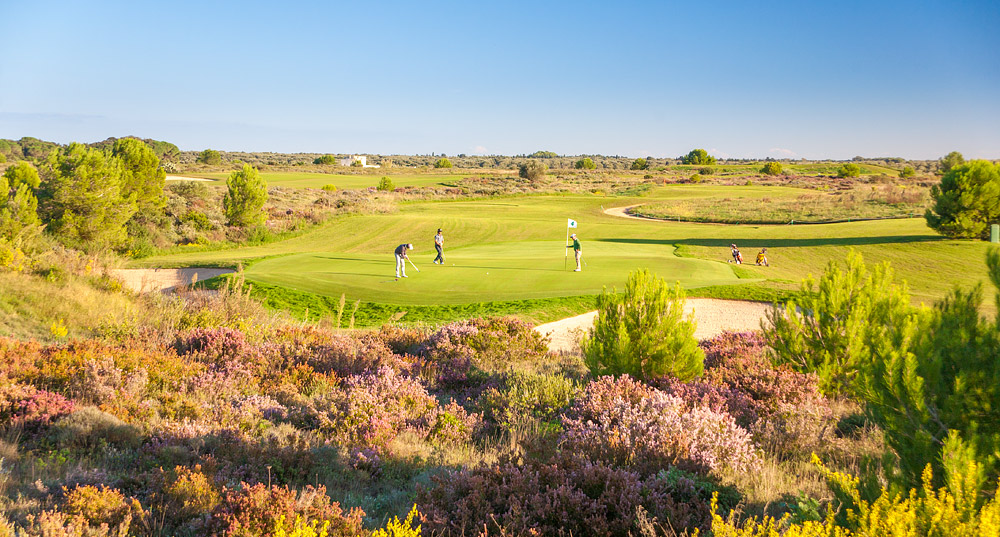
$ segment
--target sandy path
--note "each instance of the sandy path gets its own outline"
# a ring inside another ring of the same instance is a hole
[[[685,315],[693,311],[697,322],[695,337],[700,340],[716,336],[725,331],[747,331],[760,329],[761,323],[770,307],[770,303],[727,300],[694,298],[685,300]],[[537,326],[535,330],[550,337],[549,349],[554,352],[573,352],[578,350],[578,340],[593,324],[597,312],[593,311],[581,315]]]
[[[195,281],[202,281],[220,275],[235,272],[231,269],[213,268],[193,268],[171,269],[163,268],[159,269],[120,269],[113,271],[116,277],[120,278],[128,288],[140,292],[171,292],[175,287],[188,285]]]
[[[209,182],[213,181],[212,179],[200,178],[180,176],[170,175],[166,175],[165,180],[168,181],[188,181]]]
[[[641,217],[633,215],[627,214],[627,210],[641,205],[632,205],[630,206],[611,208],[604,209],[604,213],[608,215],[613,216],[628,218],[641,219],[646,219]]]

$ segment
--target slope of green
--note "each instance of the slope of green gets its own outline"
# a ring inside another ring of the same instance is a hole
[[[408,173],[404,171],[396,171],[386,170],[386,173],[372,174],[338,174],[299,172],[261,172],[260,174],[270,186],[280,186],[298,188],[321,188],[326,185],[334,185],[339,189],[357,189],[371,187],[376,187],[383,176],[389,176],[396,187],[411,186],[434,186],[459,180],[474,175],[482,175],[478,171],[430,173]],[[186,175],[193,177],[209,179],[222,183],[229,177],[230,172],[194,172]]]
[[[346,294],[348,300],[401,305],[444,305],[596,294],[605,286],[622,286],[629,270],[648,267],[669,281],[678,280],[688,288],[709,286],[723,290],[745,283],[787,291],[809,274],[820,275],[828,261],[843,259],[851,247],[863,254],[868,264],[891,261],[900,279],[908,280],[915,301],[929,302],[941,297],[955,284],[970,286],[985,280],[985,242],[945,240],[929,229],[921,218],[802,226],[767,226],[699,224],[628,219],[604,214],[603,207],[686,197],[793,196],[803,192],[794,188],[675,185],[655,188],[642,199],[614,198],[589,195],[542,196],[402,204],[398,213],[342,217],[301,236],[272,244],[221,251],[182,253],[143,259],[141,266],[248,265],[247,278],[329,298]],[[577,219],[587,265],[580,274],[564,269],[566,218]],[[759,248],[768,247],[771,267],[744,266],[739,279],[728,264],[730,243],[737,243],[750,263]],[[407,270],[409,278],[395,282],[392,250],[403,241],[417,244],[412,259],[423,272]],[[447,267],[431,265],[434,254],[432,238],[437,227],[445,229]]]

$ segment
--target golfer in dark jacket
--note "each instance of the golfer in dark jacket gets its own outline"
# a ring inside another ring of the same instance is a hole
[[[434,264],[444,264],[443,249],[443,234],[442,229],[438,229],[436,234],[434,238],[434,243],[437,254],[436,258],[434,260]]]
[[[397,278],[401,277],[406,278],[405,269],[405,263],[408,259],[407,254],[408,251],[414,249],[413,244],[400,244],[394,251],[396,262],[396,276]]]
[[[567,246],[567,248],[573,248],[575,256],[576,265],[576,269],[573,271],[581,271],[581,265],[582,249],[579,241],[575,233],[569,236],[573,241],[572,245]]]

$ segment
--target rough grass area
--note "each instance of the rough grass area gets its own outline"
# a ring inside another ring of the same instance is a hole
[[[629,214],[657,219],[735,224],[772,224],[836,222],[884,218],[900,218],[921,216],[929,203],[928,189],[920,187],[904,187],[893,185],[872,186],[860,186],[848,192],[818,192],[789,197],[733,198],[696,198],[664,203],[654,203],[633,208]]]

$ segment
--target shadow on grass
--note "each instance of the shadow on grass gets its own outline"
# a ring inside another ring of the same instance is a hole
[[[860,237],[828,238],[823,237],[794,239],[790,238],[764,238],[760,237],[744,238],[734,233],[732,237],[725,239],[641,239],[624,238],[593,239],[594,242],[603,242],[632,244],[694,246],[728,248],[731,243],[748,247],[763,246],[778,248],[785,247],[840,246],[875,245],[882,244],[935,242],[946,240],[947,238],[923,235],[877,236]]]

